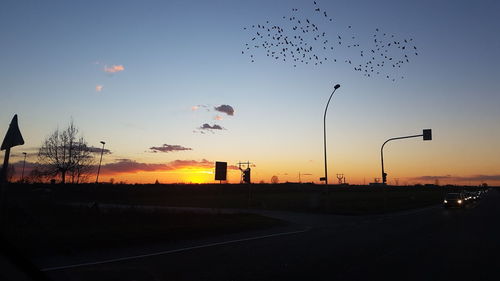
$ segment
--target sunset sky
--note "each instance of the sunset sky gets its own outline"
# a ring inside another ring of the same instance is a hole
[[[344,173],[351,184],[369,183],[380,176],[380,147],[387,138],[421,133],[423,129],[432,128],[434,140],[425,142],[418,138],[389,143],[385,149],[385,163],[390,185],[398,178],[400,184],[434,183],[436,179],[442,184],[500,184],[500,67],[500,3],[494,0],[466,1],[316,1],[265,1],[6,1],[0,5],[0,133],[3,137],[14,114],[18,114],[20,128],[26,144],[13,148],[11,161],[19,174],[22,164],[22,152],[28,152],[27,167],[37,161],[37,151],[45,137],[58,128],[64,128],[72,119],[91,146],[100,147],[100,140],[106,141],[101,180],[152,183],[157,179],[163,183],[214,182],[213,161],[224,161],[233,166],[240,161],[252,161],[252,180],[269,182],[275,174],[281,182],[297,180],[318,182],[323,175],[323,111],[334,84],[341,84],[330,104],[327,121],[329,172],[330,183],[334,183],[336,173]],[[399,38],[411,38],[419,53],[396,71],[388,70],[397,80],[386,79],[385,75],[365,77],[344,59],[360,60],[359,51],[340,44],[332,51],[338,62],[329,60],[320,65],[304,64],[296,65],[267,57],[264,50],[246,50],[256,32],[251,26],[261,24],[278,25],[289,32],[296,25],[287,19],[293,15],[314,20],[332,42],[339,36],[353,36],[365,52],[369,52],[376,29]],[[317,6],[334,20],[324,22],[315,12]],[[230,169],[229,182],[239,182],[239,171]]]

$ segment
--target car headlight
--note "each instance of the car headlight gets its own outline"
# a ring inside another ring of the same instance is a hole
[[[462,200],[459,200],[457,201],[459,205],[460,204],[462,203]]]
[[[444,200],[445,205],[447,202],[448,204],[447,200]]]

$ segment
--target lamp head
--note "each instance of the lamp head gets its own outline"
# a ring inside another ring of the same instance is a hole
[[[26,156],[28,154],[25,152],[21,153]]]
[[[100,141],[100,143],[104,145],[106,143],[104,141]]]
[[[334,87],[335,90],[339,88],[340,88],[340,84],[336,84]]]

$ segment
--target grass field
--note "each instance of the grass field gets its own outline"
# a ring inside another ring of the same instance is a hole
[[[403,210],[435,204],[439,204],[447,192],[456,192],[464,189],[464,187],[395,187],[337,186],[326,187],[321,185],[301,184],[287,184],[269,185],[265,184],[239,185],[226,184],[220,185],[211,184],[201,185],[104,185],[83,184],[79,185],[10,185],[7,196],[14,199],[24,201],[66,203],[70,202],[83,203],[93,202],[132,205],[146,205],[217,208],[257,208],[261,209],[335,213],[340,214],[373,214]]]
[[[33,255],[50,252],[57,253],[70,253],[84,249],[111,247],[120,247],[124,245],[139,245],[143,243],[176,241],[265,228],[284,224],[284,222],[253,214],[225,214],[160,211],[148,211],[133,207],[146,205],[178,207],[217,208],[247,208],[356,215],[378,214],[428,206],[441,203],[445,193],[460,191],[464,187],[387,187],[335,186],[328,188],[323,186],[294,184],[266,185],[77,185],[28,185],[10,184],[5,192],[4,209],[0,218],[3,226],[3,232],[6,239],[23,251]],[[89,207],[93,202],[126,205],[132,208],[108,210],[99,210]],[[74,203],[80,207],[69,206]]]
[[[128,209],[97,210],[93,208],[46,204],[41,203],[28,206],[10,206],[4,225],[3,237],[23,253],[34,256],[52,254],[69,254],[83,250],[145,245],[157,242],[173,242],[207,237],[220,234],[226,234],[272,227],[286,224],[284,222],[255,214],[202,214],[186,212],[156,211],[149,211],[130,208]]]
[[[440,203],[445,193],[465,189],[461,187],[378,187],[356,186],[334,186],[327,188],[321,185],[299,184],[262,185],[256,184],[246,185],[99,185],[54,185],[16,186],[9,191],[11,197],[18,198],[37,198],[38,201],[42,200],[56,202],[75,202],[82,203],[91,202],[110,203],[130,205],[147,205],[193,207],[222,208],[252,208],[309,212],[323,212],[341,214],[375,214],[415,208]]]

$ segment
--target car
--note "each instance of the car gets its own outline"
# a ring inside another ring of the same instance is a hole
[[[443,201],[443,204],[445,208],[456,207],[461,208],[465,207],[466,203],[466,195],[465,197],[463,193],[447,193]]]
[[[470,202],[474,200],[474,197],[472,192],[464,191],[466,192],[463,192],[464,197],[465,201]]]

